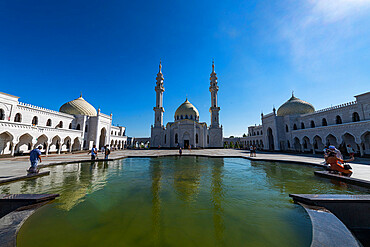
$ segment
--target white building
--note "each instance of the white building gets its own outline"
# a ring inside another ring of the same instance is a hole
[[[90,149],[94,144],[100,148],[105,145],[109,144],[114,148],[123,148],[126,144],[125,127],[112,126],[112,114],[108,115],[102,113],[82,98],[82,96],[61,106],[59,112],[23,103],[18,101],[19,97],[0,92],[0,155],[11,155],[27,153],[39,145],[43,147],[42,152],[47,154],[51,152],[57,153],[64,152],[69,152],[86,149]]]
[[[261,149],[283,151],[308,152],[321,152],[325,145],[334,145],[338,148],[342,148],[351,145],[360,156],[370,155],[370,92],[355,96],[356,100],[336,106],[316,111],[314,107],[309,103],[297,98],[293,95],[289,100],[279,107],[278,112],[273,108],[273,112],[266,115],[261,114],[262,125],[248,127],[248,136],[243,138],[225,139],[225,141],[229,141],[237,142],[246,147],[251,145],[255,145]]]
[[[211,124],[209,128],[205,122],[199,122],[199,113],[195,106],[193,105],[186,99],[184,103],[179,106],[174,115],[174,122],[169,122],[165,127],[163,124],[163,115],[164,111],[163,104],[163,96],[164,88],[163,83],[164,79],[161,69],[162,67],[160,63],[156,80],[157,80],[155,89],[156,93],[156,106],[154,107],[155,117],[154,126],[151,127],[151,138],[150,143],[151,147],[156,147],[160,146],[169,148],[174,147],[181,147],[186,148],[190,146],[192,147],[209,148],[216,148],[223,147],[223,130],[219,123],[219,115],[220,107],[218,107],[218,88],[219,90],[216,74],[214,70],[214,64],[212,64],[212,71],[210,79],[211,107],[210,106]]]

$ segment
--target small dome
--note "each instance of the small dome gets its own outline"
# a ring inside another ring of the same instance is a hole
[[[286,102],[280,106],[277,112],[277,116],[295,115],[311,113],[315,111],[315,109],[312,104],[309,103],[298,98],[296,98],[292,93],[292,97]]]
[[[70,101],[66,103],[60,107],[59,112],[61,112],[73,115],[80,115],[93,116],[97,116],[97,112],[95,108],[89,103],[80,96],[80,97],[74,100]]]
[[[178,107],[178,108],[175,113],[175,121],[177,120],[186,119],[199,120],[199,113],[195,106],[192,104],[186,99],[186,101]]]

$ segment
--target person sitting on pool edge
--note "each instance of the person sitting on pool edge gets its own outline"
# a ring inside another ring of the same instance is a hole
[[[353,175],[352,174],[351,167],[348,165],[341,165],[345,162],[349,162],[354,160],[354,157],[351,157],[351,158],[347,160],[343,160],[337,157],[337,153],[334,151],[329,149],[328,154],[325,158],[327,164],[329,164],[332,171],[340,172],[339,173],[340,175],[349,176]]]
[[[38,162],[42,163],[41,156],[41,151],[42,147],[40,144],[37,148],[33,149],[30,153],[30,159],[31,167],[26,171],[29,173],[38,173],[38,169],[37,168]]]

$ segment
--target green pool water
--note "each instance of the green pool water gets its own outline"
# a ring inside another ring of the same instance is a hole
[[[236,158],[166,157],[162,158],[130,158],[116,161],[93,164],[88,163],[63,165],[52,167],[50,176],[16,183],[0,187],[0,193],[59,193],[61,197],[37,211],[25,222],[18,235],[18,246],[54,246],[203,246],[309,246],[311,242],[311,223],[304,209],[293,203],[288,196],[289,193],[365,193],[355,188],[315,177],[313,173],[316,168],[300,165],[266,162],[252,162],[248,160]]]

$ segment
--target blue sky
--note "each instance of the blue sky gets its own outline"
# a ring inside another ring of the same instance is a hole
[[[208,89],[212,58],[214,58],[219,81],[220,120],[224,128],[224,136],[241,135],[246,132],[248,126],[260,123],[260,112],[270,113],[274,104],[276,109],[289,98],[293,89],[296,96],[311,103],[318,109],[354,100],[353,96],[368,91],[370,87],[370,1],[366,0],[246,1],[91,1],[24,1],[11,0],[0,2],[0,91],[21,97],[21,101],[57,110],[64,103],[78,97],[81,91],[85,99],[105,113],[113,112],[114,123],[126,126],[128,135],[139,137],[149,136],[154,117],[155,92],[154,88],[159,59],[162,59],[165,88],[164,98],[165,122],[172,121],[176,109],[187,97],[200,111],[200,120],[209,123],[210,94]]]

